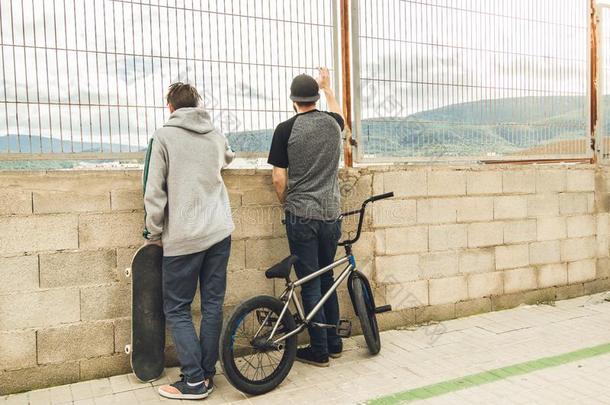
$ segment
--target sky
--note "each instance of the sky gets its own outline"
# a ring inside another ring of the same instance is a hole
[[[162,95],[169,84],[179,80],[196,84],[217,125],[226,132],[269,129],[292,114],[288,91],[291,77],[304,72],[313,74],[316,66],[325,65],[333,69],[333,0],[151,0],[141,5],[129,0],[0,0],[0,135],[13,134],[55,137],[93,143],[112,142],[141,147],[167,116]],[[404,116],[457,103],[511,97],[586,94],[586,0],[359,0],[361,110],[363,118]]]

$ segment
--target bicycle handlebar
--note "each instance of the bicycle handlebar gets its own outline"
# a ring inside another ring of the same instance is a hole
[[[365,210],[368,203],[377,201],[383,199],[389,198],[394,196],[393,192],[386,193],[369,197],[368,199],[364,201],[360,209],[347,212],[341,214],[339,218],[341,219],[344,217],[359,214],[359,218],[358,223],[357,232],[356,236],[352,239],[347,240],[339,242],[338,245],[341,246],[350,245],[356,242],[360,238],[363,221],[364,215]]]

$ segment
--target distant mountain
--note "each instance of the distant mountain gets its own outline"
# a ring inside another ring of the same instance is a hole
[[[14,134],[0,136],[0,154],[8,151],[12,153],[61,153],[62,151],[66,153],[97,152],[128,152],[130,146],[113,143],[98,143],[84,142],[81,144],[80,140],[71,141],[33,135],[30,137],[26,135],[19,136]],[[137,151],[143,151],[147,148],[139,148],[132,146],[132,152]]]
[[[564,145],[579,143],[586,132],[585,97],[571,97],[550,96],[511,98],[455,104],[402,117],[381,117],[362,121],[361,146],[366,155],[420,157],[441,156],[471,156],[475,155],[492,156],[527,154],[533,151],[544,150],[545,145],[553,144]],[[234,150],[241,152],[267,152],[271,143],[273,128],[229,133],[227,136]],[[21,136],[21,152],[47,153],[51,151],[71,151],[69,141],[32,136],[30,149],[29,138]],[[110,152],[110,144],[82,143],[74,142],[74,152]],[[19,151],[18,139],[16,135],[0,136],[0,151]],[[129,146],[113,144],[112,151],[127,151]],[[610,96],[604,99],[604,105],[610,107]],[[610,131],[610,123],[605,129]]]

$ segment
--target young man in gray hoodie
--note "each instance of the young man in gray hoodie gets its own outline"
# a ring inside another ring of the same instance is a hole
[[[181,381],[158,388],[161,396],[177,399],[203,399],[212,391],[222,322],[222,310],[226,286],[226,272],[231,246],[231,234],[234,229],[228,195],[220,171],[231,162],[234,156],[224,135],[212,125],[209,114],[199,104],[201,98],[194,86],[175,82],[168,89],[167,104],[171,114],[167,122],[153,134],[144,199],[148,243],[162,244],[164,252],[163,263],[163,291],[165,315],[176,349],[182,372]],[[198,338],[192,321],[191,306],[199,281],[200,285],[202,322]]]

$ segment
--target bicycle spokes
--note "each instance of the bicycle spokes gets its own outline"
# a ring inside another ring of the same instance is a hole
[[[282,343],[276,344],[269,338],[278,320],[277,315],[270,310],[266,309],[257,309],[245,315],[237,326],[234,334],[233,351],[234,360],[238,371],[244,377],[251,381],[262,381],[272,377],[282,360],[284,351],[284,346]],[[285,333],[285,329],[280,324],[275,333],[274,337],[278,337]]]

